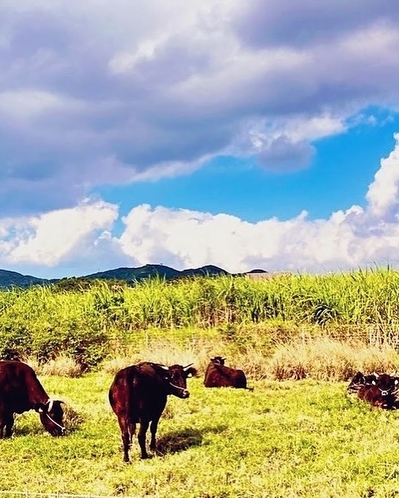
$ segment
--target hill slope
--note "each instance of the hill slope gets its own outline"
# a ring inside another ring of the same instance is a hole
[[[110,280],[121,280],[129,283],[155,277],[164,278],[168,280],[177,278],[193,276],[216,275],[228,275],[228,272],[216,266],[210,265],[195,269],[188,269],[180,271],[164,265],[153,265],[149,264],[136,268],[123,267],[95,273],[79,277],[80,279],[91,280],[99,279]],[[17,272],[5,270],[0,270],[0,288],[7,288],[16,287],[25,288],[34,285],[45,285],[55,283],[66,279],[43,279],[28,275],[23,275]]]

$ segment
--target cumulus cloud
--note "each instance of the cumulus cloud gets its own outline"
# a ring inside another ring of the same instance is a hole
[[[201,266],[212,263],[232,272],[247,271],[256,267],[262,267],[270,271],[284,270],[318,272],[342,270],[375,264],[399,264],[398,248],[399,244],[399,162],[399,135],[395,135],[396,145],[389,157],[383,160],[367,193],[368,207],[353,206],[348,209],[335,212],[327,219],[310,220],[304,210],[291,220],[282,221],[274,217],[254,224],[226,214],[213,214],[180,209],[174,210],[146,205],[136,206],[123,220],[126,229],[118,240],[122,251],[138,265],[154,262],[161,262],[179,269]]]
[[[395,134],[396,145],[389,157],[381,160],[381,165],[375,176],[373,183],[369,186],[366,198],[369,204],[369,210],[371,215],[382,220],[398,220],[399,210],[399,134]]]
[[[324,3],[308,0],[295,4],[287,0],[219,2],[215,0],[169,1],[148,0],[100,2],[22,0],[18,3],[7,1],[0,4],[0,170],[0,209],[10,215],[73,207],[98,185],[126,183],[189,173],[217,155],[231,153],[243,157],[259,157],[259,163],[273,170],[288,171],[309,165],[313,154],[312,143],[318,137],[340,133],[356,122],[355,116],[369,105],[397,106],[399,66],[397,47],[399,42],[399,6],[389,1],[358,0]],[[112,169],[98,175],[100,165],[112,165]],[[29,193],[38,192],[36,200]]]
[[[277,172],[295,171],[309,165],[311,157],[315,152],[314,147],[305,142],[292,142],[286,135],[282,135],[271,141],[265,146],[263,146],[261,151],[257,155],[258,162],[267,169]]]
[[[319,43],[331,43],[358,28],[379,22],[397,21],[399,17],[399,9],[388,0],[383,0],[377,3],[372,0],[354,0],[349,3],[344,0],[338,0],[334,2],[319,2],[315,0],[305,0],[300,3],[294,4],[288,0],[255,0],[251,2],[237,2],[235,15],[231,22],[239,36],[250,46],[261,47],[272,45],[282,45],[307,46]]]
[[[99,200],[95,201],[86,200],[74,208],[53,211],[33,217],[7,218],[0,220],[0,266],[4,268],[12,267],[21,270],[27,268],[40,270],[69,264],[72,260],[78,268],[81,259],[85,260],[86,268],[88,263],[93,256],[97,258],[101,255],[102,247],[107,243],[112,245],[110,232],[118,215],[117,207]],[[101,263],[98,258],[95,265]]]
[[[334,212],[326,219],[309,220],[306,210],[286,221],[272,218],[253,223],[225,213],[214,214],[184,209],[172,209],[160,206],[138,205],[120,219],[118,206],[99,200],[87,200],[74,208],[53,211],[33,217],[4,218],[0,220],[0,267],[11,267],[17,271],[25,269],[39,276],[47,276],[53,266],[58,276],[81,275],[121,266],[139,266],[151,263],[161,263],[179,269],[215,264],[233,273],[260,267],[269,271],[290,270],[294,272],[316,272],[335,271],[377,264],[399,265],[399,192],[399,136],[395,134],[396,144],[390,155],[383,160],[366,194],[367,204],[365,208],[355,205],[347,209]]]

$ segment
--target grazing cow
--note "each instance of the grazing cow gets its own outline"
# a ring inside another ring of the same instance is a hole
[[[136,431],[136,423],[140,424],[138,439],[141,451],[141,459],[149,458],[146,448],[146,433],[150,423],[151,438],[150,447],[152,451],[156,451],[156,435],[159,419],[166,405],[168,395],[173,395],[183,399],[189,397],[189,392],[186,387],[186,380],[188,376],[195,375],[196,369],[188,365],[184,367],[180,365],[173,365],[169,367],[160,364],[148,362],[144,362],[121,369],[116,375],[109,391],[109,400],[112,408],[118,419],[122,437],[125,462],[129,462],[129,449],[132,442],[132,438]]]
[[[367,386],[375,385],[379,376],[377,373],[374,373],[366,375],[359,371],[355,375],[351,380],[347,388],[347,391],[352,394],[358,392],[362,387]]]
[[[19,361],[6,361],[0,361],[0,438],[11,436],[15,413],[21,413],[33,409],[39,413],[41,422],[45,429],[53,436],[61,436],[66,432],[62,422],[63,416],[62,402],[58,400],[51,400],[40,383],[33,369],[26,364]]]
[[[399,379],[398,377],[394,377],[388,374],[379,374],[376,381],[373,381],[371,385],[363,385],[358,391],[358,397],[363,400],[370,403],[372,406],[387,409],[394,409],[398,408],[398,403],[396,395],[396,392],[398,388]]]
[[[242,370],[235,369],[225,366],[225,358],[220,356],[215,356],[217,357],[211,358],[205,373],[204,382],[205,387],[231,387],[248,389],[247,386],[246,376]]]

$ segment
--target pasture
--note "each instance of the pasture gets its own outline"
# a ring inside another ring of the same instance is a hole
[[[254,282],[240,277],[202,278],[172,282],[145,281],[132,287],[96,281],[81,289],[77,281],[66,291],[64,287],[17,289],[0,292],[0,358],[15,354],[34,367],[48,394],[67,402],[66,425],[70,432],[65,438],[53,439],[41,426],[38,415],[32,411],[17,417],[13,439],[0,441],[0,491],[144,497],[215,498],[385,498],[399,496],[399,411],[381,411],[346,394],[348,379],[357,371],[397,372],[399,368],[399,274],[390,268],[322,276],[288,275]],[[194,361],[200,376],[187,380],[191,396],[186,400],[170,397],[158,427],[159,456],[141,461],[136,437],[131,452],[132,464],[123,464],[120,430],[108,402],[108,390],[117,369],[142,360],[185,365]],[[210,356],[226,355],[228,366],[244,369],[253,392],[230,388],[205,389],[202,378]]]
[[[158,436],[160,455],[148,460],[140,460],[136,438],[131,453],[132,461],[130,465],[122,462],[120,434],[116,418],[108,405],[107,392],[113,377],[112,373],[98,372],[75,378],[48,376],[40,377],[48,392],[66,401],[69,407],[66,423],[72,429],[65,438],[53,438],[43,430],[36,413],[32,412],[18,416],[13,439],[1,441],[0,464],[0,490],[9,490],[161,498],[175,496],[184,498],[237,497],[295,497],[378,498],[396,496],[399,488],[399,413],[373,409],[346,393],[346,383],[308,380],[279,382],[266,380],[252,381],[254,392],[231,388],[205,389],[201,377],[189,379],[190,398],[186,400],[170,397],[160,423]]]

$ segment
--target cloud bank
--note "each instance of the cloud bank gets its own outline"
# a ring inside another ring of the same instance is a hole
[[[39,216],[0,219],[0,267],[11,267],[17,271],[28,271],[39,276],[67,276],[68,265],[86,269],[85,274],[121,266],[139,266],[149,263],[160,263],[180,269],[213,264],[232,272],[243,272],[259,266],[269,271],[318,272],[346,270],[373,264],[386,264],[399,265],[399,195],[399,134],[397,134],[395,147],[388,157],[383,159],[366,194],[367,207],[354,206],[332,213],[329,219],[309,220],[306,211],[287,221],[271,218],[252,224],[233,216],[221,213],[216,215],[181,209],[168,209],[161,206],[137,205],[122,219],[123,229],[118,236],[114,231],[119,217],[118,206],[99,200],[87,200],[73,208],[52,211]]]
[[[313,140],[345,131],[363,109],[370,105],[398,107],[399,45],[399,4],[386,0],[359,0],[330,2],[275,0],[231,0],[224,2],[213,0],[169,0],[116,0],[108,2],[21,0],[17,3],[6,0],[0,6],[0,211],[7,215],[37,215],[51,210],[72,209],[100,185],[115,185],[189,173],[217,155],[225,154],[254,159],[261,167],[276,172],[292,171],[308,167],[314,155]]]

